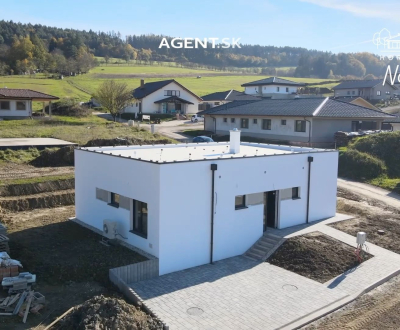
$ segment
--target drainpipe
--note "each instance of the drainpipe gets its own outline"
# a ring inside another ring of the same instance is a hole
[[[309,221],[309,211],[310,193],[310,188],[311,170],[311,164],[313,161],[313,157],[309,156],[308,159],[308,181],[307,198],[307,207],[306,222],[308,225]]]
[[[209,117],[212,118],[214,123],[214,134],[216,134],[216,118],[211,116]]]
[[[217,164],[211,164],[212,178],[212,189],[211,194],[212,192],[211,207],[211,237],[210,242],[211,240],[210,247],[210,264],[214,263],[213,262],[213,255],[214,235],[214,197],[215,193],[214,189],[215,185],[215,172],[217,169]]]
[[[311,140],[311,121],[306,119],[304,116],[304,120],[308,122],[309,124],[309,134],[308,145],[310,148]]]

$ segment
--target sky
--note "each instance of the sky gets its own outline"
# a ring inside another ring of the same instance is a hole
[[[161,34],[176,37],[207,38],[239,38],[242,44],[252,44],[301,47],[334,52],[355,52],[366,51],[378,53],[378,49],[372,42],[374,34],[385,28],[393,35],[400,34],[400,10],[399,0],[260,0],[256,1],[226,0],[170,0],[166,1],[158,0],[98,0],[94,1],[76,0],[20,0],[16,1],[0,0],[0,19],[9,20],[24,23],[34,23],[52,26],[99,31],[112,31],[119,32],[123,35],[138,34]]]

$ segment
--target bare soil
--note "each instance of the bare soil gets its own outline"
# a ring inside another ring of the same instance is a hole
[[[37,285],[33,288],[46,296],[47,304],[45,311],[39,316],[29,315],[27,324],[22,324],[20,317],[0,317],[0,329],[26,329],[33,328],[41,324],[37,329],[42,329],[60,315],[72,307],[100,294],[121,297],[111,285],[108,279],[108,269],[147,260],[142,256],[121,246],[114,246],[106,247],[100,243],[101,237],[95,233],[67,219],[75,215],[74,206],[45,209],[38,209],[26,212],[11,213],[3,211],[0,215],[0,221],[7,226],[10,240],[10,254],[12,258],[20,260],[25,270],[37,275]]]
[[[350,193],[342,192],[342,197],[338,199],[338,212],[354,215],[354,219],[338,222],[330,225],[334,228],[343,231],[351,235],[355,236],[358,232],[362,231],[367,233],[367,246],[369,241],[370,242],[376,245],[400,254],[400,211],[389,207],[382,207],[381,204],[367,199],[361,198],[355,199]],[[384,234],[382,235],[378,233],[378,230],[383,230]]]
[[[326,235],[319,232],[315,232],[307,234],[293,237],[285,241],[278,249],[267,261],[272,264],[322,283],[324,283],[333,278],[359,265],[356,259],[354,248]],[[366,253],[364,261],[372,257],[372,256]]]
[[[44,167],[40,168],[25,164],[5,163],[0,168],[1,171],[0,176],[0,181],[5,181],[9,179],[23,179],[39,177],[46,176],[57,176],[69,174],[74,174],[74,166],[58,167]]]
[[[115,330],[122,329],[134,329],[162,330],[163,328],[162,323],[139,309],[121,299],[106,297],[102,296],[97,296],[74,308],[74,310],[63,319],[59,323],[54,329],[64,330],[105,329]]]
[[[314,330],[318,329],[323,330],[336,330],[340,329],[357,330],[394,330],[400,329],[400,301],[399,297],[400,287],[400,276],[397,276],[386,283],[373,290],[335,312],[308,325],[301,329]]]
[[[74,189],[75,180],[72,178],[70,179],[60,180],[41,182],[36,183],[18,184],[10,184],[0,187],[0,195],[1,197],[30,195],[35,194],[52,192],[61,190],[65,190]]]

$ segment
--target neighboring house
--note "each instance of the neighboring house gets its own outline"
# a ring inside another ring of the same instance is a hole
[[[394,117],[383,112],[329,98],[300,98],[296,99],[265,99],[255,102],[233,102],[201,112],[205,119],[204,129],[223,135],[236,126],[242,130],[243,135],[266,139],[293,142],[322,143],[334,143],[334,133],[338,131],[352,132],[361,129],[380,129],[382,121]]]
[[[336,200],[338,157],[338,151],[240,142],[240,131],[231,131],[230,142],[194,143],[182,144],[77,148],[75,152],[75,189],[76,219],[98,230],[103,230],[103,219],[116,222],[117,239],[157,257],[159,261],[159,275],[197,266],[243,254],[270,228],[283,228],[328,218],[334,216],[336,211]]]
[[[167,114],[173,114],[177,113],[184,114],[193,114],[198,112],[198,105],[201,100],[201,98],[173,79],[147,83],[146,84],[142,78],[141,82],[141,86],[137,88],[133,91],[133,95],[136,100],[131,106],[124,109],[124,113],[139,113],[150,114],[154,113]]]
[[[245,87],[245,94],[273,98],[293,98],[297,93],[299,88],[305,86],[305,84],[292,81],[276,77],[272,77],[263,79],[243,84],[240,86]]]
[[[32,116],[32,102],[34,101],[43,102],[43,110],[44,112],[45,103],[48,102],[51,104],[51,102],[59,99],[58,97],[27,89],[20,89],[0,88],[0,118],[17,119],[21,119],[26,118]]]
[[[397,114],[396,117],[390,118],[385,120],[384,123],[385,125],[389,125],[388,129],[390,129],[394,131],[400,131],[400,114]]]
[[[350,97],[344,96],[346,97],[336,97],[338,98],[333,97],[333,99],[336,99],[340,101],[349,103],[365,107],[371,109],[380,111],[380,109],[376,107],[372,104],[363,98],[361,97]]]
[[[375,79],[373,80],[361,80],[345,81],[334,87],[333,88],[335,97],[354,97],[359,96],[367,100],[376,101],[383,100],[387,100],[391,98],[396,94],[398,94],[398,88],[395,86],[390,84],[390,82],[386,82],[383,86],[383,79]]]
[[[234,101],[259,100],[261,97],[245,94],[244,92],[240,92],[232,89],[227,91],[219,92],[212,93],[201,97],[202,101],[199,107],[199,110],[205,110],[230,102]]]

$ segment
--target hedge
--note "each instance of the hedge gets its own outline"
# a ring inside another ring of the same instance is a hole
[[[339,176],[346,177],[352,179],[372,179],[386,173],[385,163],[381,160],[375,157],[363,152],[353,149],[347,149],[349,151],[341,152],[339,156]]]

